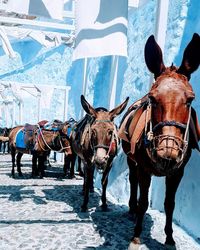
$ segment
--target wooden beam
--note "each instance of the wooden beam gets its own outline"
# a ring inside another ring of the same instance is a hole
[[[73,30],[75,29],[73,25],[66,24],[62,23],[58,23],[48,22],[32,20],[24,19],[17,18],[7,17],[0,16],[0,23],[11,24],[27,25],[39,27],[51,28],[53,29],[64,30],[68,31],[69,30]]]

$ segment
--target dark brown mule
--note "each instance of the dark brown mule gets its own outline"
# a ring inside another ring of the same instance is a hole
[[[75,177],[75,165],[77,159],[78,165],[78,172],[80,176],[83,176],[83,173],[81,167],[81,158],[76,156],[78,155],[74,152],[73,147],[72,148],[72,154],[65,155],[64,160],[64,165],[63,169],[64,175],[65,176],[71,179]],[[74,129],[77,125],[77,121],[76,121],[72,118],[71,117],[68,121],[69,125],[68,131],[68,135],[70,140],[70,143],[72,143],[72,133]]]
[[[116,156],[117,152],[118,139],[116,127],[113,121],[115,117],[121,113],[125,108],[128,102],[128,98],[120,105],[109,112],[104,108],[100,108],[94,109],[85,99],[83,95],[81,97],[81,103],[83,107],[87,114],[77,125],[72,135],[72,147],[76,154],[80,157],[83,162],[84,166],[84,182],[83,186],[84,190],[84,201],[82,205],[82,211],[86,211],[89,199],[89,190],[93,183],[93,179],[94,169],[96,165],[97,171],[102,172],[102,198],[101,196],[102,204],[102,209],[105,210],[107,209],[106,196],[106,189],[108,181],[108,175],[112,165],[112,159]]]
[[[120,127],[119,136],[123,138],[122,146],[126,154],[130,172],[129,178],[131,187],[131,193],[129,202],[130,212],[136,214],[136,222],[132,244],[140,244],[140,235],[142,231],[142,223],[144,215],[148,207],[148,192],[151,180],[151,175],[162,176],[166,176],[166,193],[164,205],[166,216],[166,224],[165,226],[166,240],[165,244],[172,245],[176,245],[173,237],[172,222],[173,212],[175,205],[175,195],[180,182],[184,173],[184,168],[191,155],[192,148],[198,148],[198,141],[200,137],[200,132],[195,110],[191,107],[191,103],[195,96],[192,88],[189,82],[190,76],[198,67],[200,63],[200,36],[195,34],[185,50],[181,66],[178,68],[174,66],[169,67],[165,67],[162,57],[162,52],[159,46],[156,42],[153,36],[150,36],[145,47],[145,59],[148,69],[154,74],[155,82],[146,96],[138,102],[136,106],[132,105],[129,109],[129,115],[126,114]],[[137,200],[137,191],[138,185],[140,190],[139,200]],[[125,134],[121,133],[123,127]]]
[[[47,129],[39,125],[41,124],[33,125],[28,125],[28,129],[23,126],[18,126],[12,129],[9,135],[9,141],[11,153],[12,161],[12,175],[14,178],[15,172],[14,170],[15,166],[15,156],[16,152],[18,152],[16,161],[17,165],[17,170],[20,176],[22,176],[21,168],[20,164],[21,158],[24,153],[33,155],[32,160],[32,176],[40,175],[40,177],[44,177],[44,162],[50,150],[56,151],[63,152],[67,154],[71,154],[71,148],[67,134],[68,124],[59,122],[56,126],[57,126],[57,130]],[[26,134],[25,135],[24,139],[26,148],[23,148],[16,146],[16,135],[21,131]],[[37,159],[38,161],[38,169],[37,166]]]

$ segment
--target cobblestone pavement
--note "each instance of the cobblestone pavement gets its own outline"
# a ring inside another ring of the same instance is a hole
[[[81,213],[80,208],[83,198],[81,194],[82,186],[82,179],[78,178],[71,180],[62,177],[62,167],[55,163],[52,167],[48,168],[44,179],[30,179],[31,167],[30,157],[26,156],[22,162],[23,164],[22,170],[25,175],[21,178],[16,175],[15,179],[11,178],[11,164],[9,155],[4,156],[0,154],[0,250],[14,250],[18,249],[29,250],[72,250],[81,249],[90,250],[94,249],[99,250],[123,250],[128,249],[129,242],[132,235],[134,225],[127,215],[127,207],[112,203],[110,197],[109,206],[110,210],[102,213],[99,206],[100,202],[100,197],[98,192],[90,194],[89,209],[88,213]],[[144,243],[139,249],[156,249],[160,250],[165,249],[163,243],[165,239],[164,229],[164,215],[154,210],[148,210],[144,223],[144,231],[142,236]],[[187,250],[196,250],[200,249],[200,245],[196,242],[181,229],[174,224],[174,234],[177,244],[176,249]]]

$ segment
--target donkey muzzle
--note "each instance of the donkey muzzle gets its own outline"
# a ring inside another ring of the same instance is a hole
[[[97,169],[103,169],[101,170],[105,169],[109,157],[108,157],[106,149],[102,148],[97,148],[96,153],[94,157],[94,164],[96,165]]]

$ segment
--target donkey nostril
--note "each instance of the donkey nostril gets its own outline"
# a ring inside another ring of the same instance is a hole
[[[106,160],[110,157],[107,155],[103,158]]]

